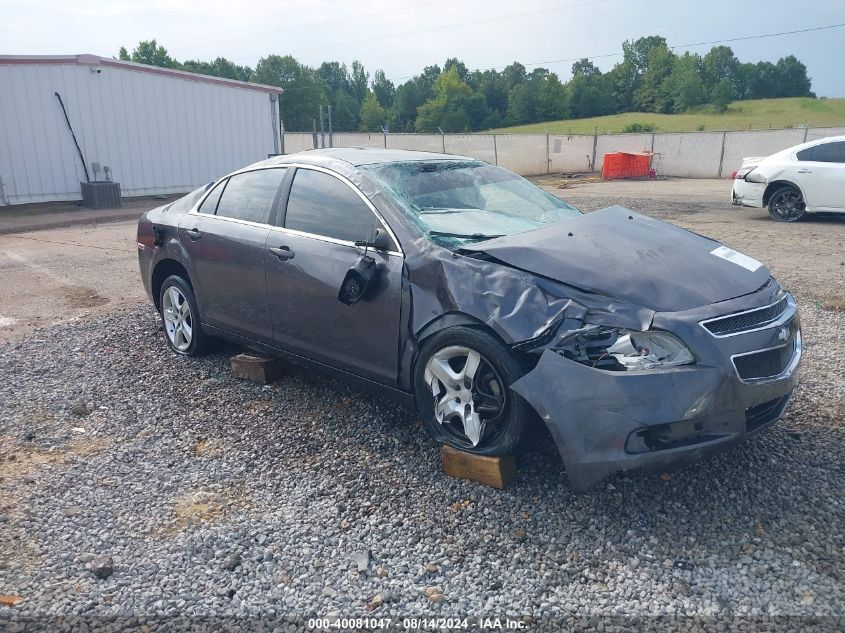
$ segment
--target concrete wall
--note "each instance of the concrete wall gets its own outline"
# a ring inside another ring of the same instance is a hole
[[[796,128],[792,129],[720,132],[609,134],[604,135],[486,134],[388,134],[386,138],[382,133],[335,133],[332,140],[335,147],[386,147],[390,148],[432,151],[469,156],[497,164],[522,175],[540,175],[548,173],[588,172],[595,152],[595,171],[601,171],[604,153],[620,151],[639,152],[652,150],[655,154],[652,163],[660,175],[689,178],[729,178],[745,157],[767,155],[798,144],[830,136],[845,135],[845,128]],[[312,134],[285,133],[286,154],[313,148]]]
[[[180,73],[164,74],[135,68],[133,64],[76,63],[59,57],[55,63],[31,58],[0,58],[0,174],[5,188],[5,201],[0,195],[0,205],[80,199],[80,181],[86,180],[82,165],[55,94],[60,93],[93,181],[92,163],[110,166],[112,180],[119,182],[125,197],[188,191],[223,174],[276,153],[278,101],[274,92],[212,82],[185,78]]]

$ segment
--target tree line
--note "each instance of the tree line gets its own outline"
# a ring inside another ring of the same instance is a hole
[[[130,52],[121,46],[119,59],[227,78],[282,87],[281,115],[287,131],[310,131],[320,106],[332,106],[334,131],[381,131],[383,126],[394,132],[465,132],[539,122],[631,112],[679,113],[703,106],[722,113],[733,100],[790,97],[814,97],[805,65],[791,54],[774,62],[740,62],[729,46],[716,46],[704,55],[687,52],[680,55],[668,47],[665,37],[655,35],[622,42],[622,60],[604,73],[586,57],[572,64],[572,77],[567,83],[545,68],[528,69],[517,61],[502,69],[470,70],[459,58],[449,58],[441,65],[426,66],[421,73],[396,86],[380,69],[371,75],[358,60],[349,65],[334,61],[324,62],[315,68],[301,63],[293,57],[272,54],[261,58],[254,69],[220,57],[210,61],[175,61],[155,39],[141,42]]]

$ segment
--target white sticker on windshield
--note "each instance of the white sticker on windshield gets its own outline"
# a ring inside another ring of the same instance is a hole
[[[736,264],[752,272],[757,270],[764,264],[748,256],[738,252],[725,246],[721,246],[711,251],[711,254]]]

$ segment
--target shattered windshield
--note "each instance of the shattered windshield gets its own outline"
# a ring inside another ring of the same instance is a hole
[[[579,211],[524,179],[503,169],[478,161],[441,160],[387,163],[362,167],[378,182],[389,190],[406,211],[408,216],[421,232],[431,240],[447,247],[459,247],[464,244],[522,232],[578,215]]]

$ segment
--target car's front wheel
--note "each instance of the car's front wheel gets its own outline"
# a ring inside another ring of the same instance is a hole
[[[425,341],[415,366],[415,391],[418,410],[429,431],[436,441],[450,445],[461,450],[484,455],[498,455],[512,453],[518,446],[531,414],[530,407],[507,387],[524,374],[524,368],[517,358],[494,336],[480,329],[465,327],[454,327],[437,333]]]
[[[206,351],[208,344],[208,338],[203,332],[200,325],[198,309],[194,293],[189,282],[177,275],[167,277],[161,287],[159,304],[164,331],[170,348],[177,353],[188,356],[197,356],[202,354]]]
[[[781,222],[794,222],[802,219],[806,214],[806,206],[801,193],[796,187],[786,185],[774,191],[769,199],[768,207],[770,216],[776,221]]]

